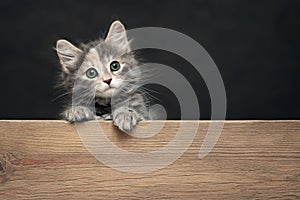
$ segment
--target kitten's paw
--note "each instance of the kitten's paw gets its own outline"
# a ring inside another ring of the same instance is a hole
[[[121,109],[117,109],[113,114],[113,124],[123,131],[123,132],[130,133],[132,130],[137,124],[139,120],[138,115],[135,110],[134,110],[127,108],[119,108]]]
[[[68,109],[63,113],[65,120],[66,120],[70,122],[78,122],[91,120],[95,120],[95,116],[93,112],[87,107],[83,106],[75,106],[77,107],[72,107]]]

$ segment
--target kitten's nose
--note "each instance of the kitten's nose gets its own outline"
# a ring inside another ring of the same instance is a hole
[[[103,82],[109,85],[110,85],[110,84],[112,80],[112,78],[108,79],[103,81]]]

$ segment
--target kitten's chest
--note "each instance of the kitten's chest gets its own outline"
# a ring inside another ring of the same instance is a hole
[[[96,98],[95,101],[95,106],[96,114],[97,116],[110,115],[111,113],[111,106],[110,99],[102,99]]]

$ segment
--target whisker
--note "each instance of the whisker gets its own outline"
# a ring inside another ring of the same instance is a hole
[[[51,102],[53,102],[60,98],[61,98],[69,94],[70,94],[70,92],[66,92],[66,93],[61,94],[53,99]]]

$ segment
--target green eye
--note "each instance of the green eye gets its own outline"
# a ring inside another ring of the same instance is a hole
[[[114,71],[118,71],[120,68],[120,63],[117,61],[112,61],[110,64],[110,70],[114,72]]]
[[[96,77],[98,74],[97,70],[94,68],[89,68],[86,72],[86,76],[91,79]]]

